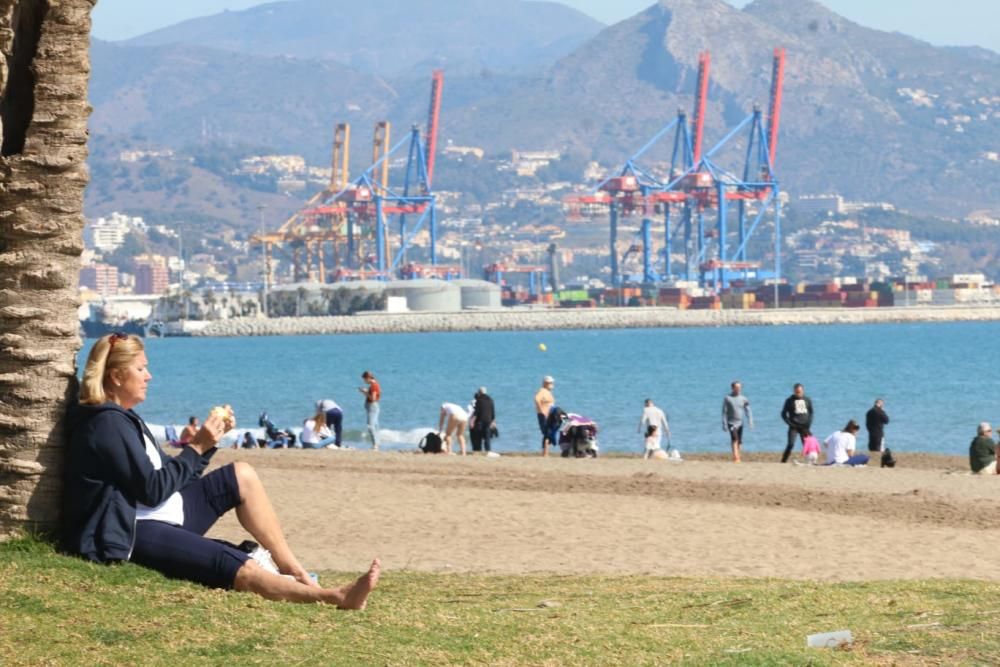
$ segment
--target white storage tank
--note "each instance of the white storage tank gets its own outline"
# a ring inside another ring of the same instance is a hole
[[[402,296],[406,298],[407,306],[410,311],[439,312],[456,312],[462,309],[462,301],[461,290],[458,286],[446,281],[431,279],[418,279],[420,280],[396,281],[389,283],[386,287],[386,296]]]
[[[501,287],[488,281],[469,279],[458,279],[451,282],[460,288],[461,296],[461,308],[466,309],[501,309]]]

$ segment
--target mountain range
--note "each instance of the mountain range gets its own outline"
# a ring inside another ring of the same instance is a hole
[[[425,120],[431,67],[446,68],[441,139],[481,147],[496,155],[510,150],[555,149],[611,164],[620,163],[683,108],[691,110],[699,52],[713,54],[705,143],[710,146],[758,105],[767,105],[773,47],[786,47],[788,59],[777,172],[785,188],[800,195],[836,191],[852,199],[889,201],[903,208],[959,218],[977,209],[1000,213],[1000,55],[984,49],[936,47],[904,35],[873,30],[844,19],[813,0],[755,0],[740,11],[722,0],[662,0],[625,21],[606,27],[556,3],[503,0],[375,0],[362,4],[315,0],[291,0],[189,21],[121,43],[93,43],[92,130],[96,136],[138,136],[145,142],[178,147],[212,138],[268,146],[277,151],[301,153],[318,165],[327,163],[333,123],[347,120],[363,138],[373,122],[387,117],[398,127]],[[357,160],[368,152],[367,139],[355,139]],[[740,143],[736,141],[728,159],[738,160]]]
[[[554,2],[509,0],[370,0],[360,3],[345,0],[288,0],[263,4],[247,10],[188,20],[126,41],[127,46],[162,46],[172,44],[189,44],[260,56],[289,56],[302,59],[332,60],[365,72],[388,76],[422,74],[434,67],[443,67],[456,74],[468,71],[521,69],[560,57],[598,33],[604,25],[582,13]]]

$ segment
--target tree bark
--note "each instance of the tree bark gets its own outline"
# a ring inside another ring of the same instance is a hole
[[[87,140],[90,13],[96,0],[0,0],[0,121],[3,127],[0,148],[0,540],[26,530],[49,532],[57,526],[60,503],[62,449],[64,445],[63,422],[68,402],[77,398],[76,355],[81,345],[77,312],[79,260],[83,247],[83,192],[87,182]]]

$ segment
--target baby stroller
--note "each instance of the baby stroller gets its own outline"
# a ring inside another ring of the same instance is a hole
[[[596,458],[598,454],[598,444],[597,440],[598,426],[596,422],[585,416],[569,413],[565,417],[559,430],[558,442],[562,451],[560,456],[564,457],[585,458]]]
[[[266,411],[260,414],[258,423],[261,428],[264,428],[267,440],[266,445],[267,448],[284,448],[295,447],[296,440],[295,435],[286,430],[279,430],[268,417]]]

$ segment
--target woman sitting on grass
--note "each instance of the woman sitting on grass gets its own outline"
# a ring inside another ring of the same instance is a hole
[[[358,580],[338,588],[320,588],[298,562],[287,543],[274,510],[254,469],[245,462],[232,463],[202,476],[225,429],[225,418],[212,414],[176,458],[165,455],[133,408],[144,400],[151,376],[141,338],[118,333],[100,338],[89,352],[78,403],[70,408],[67,421],[70,444],[66,457],[63,523],[63,545],[66,550],[97,562],[131,561],[156,570],[169,577],[188,580],[212,587],[252,592],[271,600],[329,603],[343,609],[363,609],[381,573],[378,559]],[[235,509],[239,522],[272,556],[281,574],[268,572],[240,550],[204,537],[204,533],[228,510]]]

